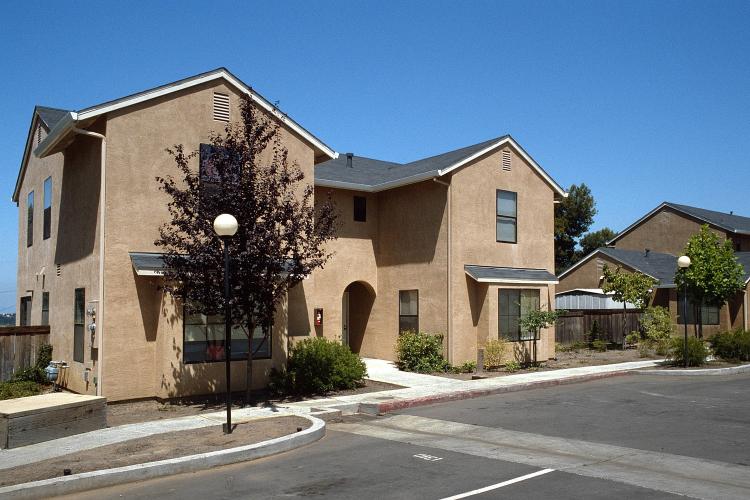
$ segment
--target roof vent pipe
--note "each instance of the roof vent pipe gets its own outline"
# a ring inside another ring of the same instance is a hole
[[[349,168],[353,168],[353,153],[346,153],[346,158],[347,158],[346,162],[346,166]]]
[[[651,249],[647,248],[645,250],[645,255],[643,256],[647,257],[649,256],[650,250]]]

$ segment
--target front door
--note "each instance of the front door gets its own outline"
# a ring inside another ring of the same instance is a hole
[[[349,291],[345,290],[343,294],[342,301],[342,344],[346,346],[350,345],[349,344]]]

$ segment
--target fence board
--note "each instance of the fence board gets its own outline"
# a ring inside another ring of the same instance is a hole
[[[580,310],[578,311],[569,311],[560,317],[556,325],[556,342],[563,344],[570,344],[576,342],[587,342],[596,321],[598,328],[598,338],[605,340],[610,343],[623,344],[623,312],[619,310]],[[625,315],[625,334],[636,331],[640,329],[641,310],[628,310]]]
[[[49,326],[32,326],[30,327],[0,327],[0,381],[4,381],[10,379],[15,371],[32,366],[36,363],[37,354],[39,346],[44,343],[49,343],[49,336],[50,331]]]

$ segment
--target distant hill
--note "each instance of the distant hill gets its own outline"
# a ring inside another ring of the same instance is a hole
[[[0,313],[0,326],[11,326],[15,325],[16,322],[15,313]]]

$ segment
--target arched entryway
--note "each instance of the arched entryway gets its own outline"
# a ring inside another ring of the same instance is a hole
[[[347,286],[344,291],[342,297],[342,343],[349,346],[352,352],[356,353],[360,352],[375,297],[374,289],[368,283],[360,281],[355,281]]]

